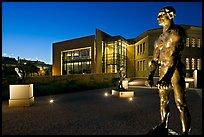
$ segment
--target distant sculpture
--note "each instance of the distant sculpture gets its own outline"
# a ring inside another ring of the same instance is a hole
[[[168,118],[170,113],[169,106],[169,98],[170,92],[173,88],[174,93],[174,97],[176,105],[180,113],[180,118],[182,126],[182,135],[188,135],[190,131],[191,121],[191,117],[186,103],[185,82],[185,66],[181,60],[181,53],[184,48],[186,36],[184,29],[180,26],[174,24],[173,20],[176,15],[176,12],[174,8],[169,6],[163,8],[159,11],[157,19],[160,26],[163,26],[163,32],[155,42],[154,47],[153,58],[151,62],[148,78],[145,82],[146,86],[153,87],[153,77],[159,63],[160,62],[161,67],[159,80],[157,83],[160,99],[160,106],[161,124],[155,127],[154,130],[164,128],[163,133],[165,130],[168,135]]]
[[[17,83],[25,83],[25,71],[24,70],[19,68],[20,67],[16,67],[15,70],[19,77],[17,81]]]
[[[121,90],[125,90],[125,88],[123,86],[122,81],[125,79],[126,75],[123,65],[122,67],[121,65],[118,71],[119,76],[118,89]]]

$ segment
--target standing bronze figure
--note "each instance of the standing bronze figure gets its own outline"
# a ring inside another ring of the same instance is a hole
[[[25,83],[25,71],[24,70],[19,68],[20,67],[16,67],[15,70],[19,77],[19,80],[18,78],[17,83]]]
[[[164,127],[168,132],[168,119],[170,111],[169,108],[169,96],[172,88],[174,92],[174,97],[176,105],[180,113],[180,117],[182,128],[182,135],[188,135],[190,131],[191,117],[186,103],[185,84],[185,65],[182,63],[181,58],[182,51],[184,48],[186,38],[186,34],[184,30],[181,26],[174,24],[173,20],[176,15],[176,12],[174,8],[169,6],[163,8],[159,11],[157,19],[159,25],[163,27],[163,32],[155,42],[154,47],[153,58],[151,62],[149,73],[146,83],[146,86],[152,87],[153,83],[153,77],[159,63],[161,66],[159,80],[157,83],[160,99],[160,107],[161,123],[158,127]]]
[[[126,74],[123,66],[120,66],[119,70],[118,71],[119,76],[118,87],[119,90],[125,90],[125,88],[124,88],[122,83],[126,76]]]

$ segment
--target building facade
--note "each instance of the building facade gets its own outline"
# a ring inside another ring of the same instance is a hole
[[[90,73],[117,73],[119,68],[122,66],[126,69],[127,77],[146,77],[148,73],[149,64],[152,58],[154,45],[154,42],[162,32],[161,28],[147,31],[135,38],[130,39],[126,39],[120,35],[116,36],[112,36],[96,28],[96,35],[92,35],[85,37],[70,40],[59,42],[53,43],[53,61],[52,74],[55,75],[83,74]],[[202,29],[201,27],[182,25],[182,26],[186,31],[187,35],[186,40],[186,44],[183,52],[182,59],[186,66],[186,77],[192,77],[194,70],[202,70]],[[155,76],[159,75],[159,69],[156,70]]]
[[[127,52],[128,41],[124,38],[120,36],[111,36],[108,34],[98,29],[96,29],[96,35],[93,35],[76,39],[61,42],[53,43],[53,65],[52,74],[55,75],[81,74],[90,73],[117,73],[117,70],[122,64],[124,68],[126,68],[127,62]]]

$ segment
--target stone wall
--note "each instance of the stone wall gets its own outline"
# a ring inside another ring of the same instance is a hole
[[[99,83],[111,83],[113,82],[116,77],[117,79],[117,74],[115,73],[109,73],[107,74],[76,74],[70,75],[48,76],[31,77],[27,77],[26,79],[26,83],[38,84],[42,84],[57,83],[61,84],[65,83],[65,84],[69,82],[74,81],[75,83],[82,84]]]

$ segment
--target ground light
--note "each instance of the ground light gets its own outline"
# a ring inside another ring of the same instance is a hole
[[[133,101],[133,98],[131,97],[127,100],[132,101]]]
[[[51,99],[50,98],[49,103],[53,104],[51,103],[54,103],[54,101],[55,100]]]
[[[108,93],[106,92],[105,91],[104,96],[108,96]]]

